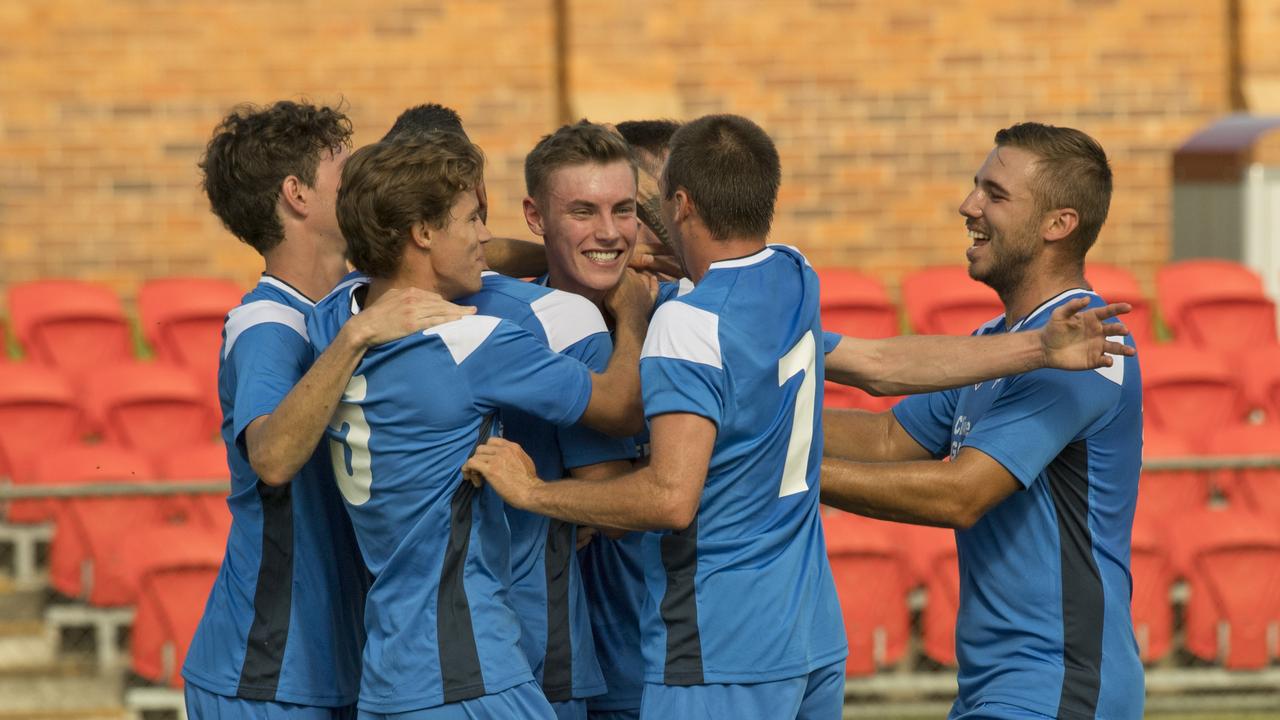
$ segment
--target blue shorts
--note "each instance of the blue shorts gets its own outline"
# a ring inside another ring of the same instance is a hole
[[[588,712],[588,720],[640,720],[640,712],[637,707],[636,709],[616,710],[592,710]]]
[[[573,700],[551,703],[552,708],[556,716],[557,720],[588,720],[587,705],[586,699],[573,699]]]
[[[1019,707],[1003,703],[981,703],[974,708],[962,713],[957,713],[954,707],[948,717],[948,720],[1052,720],[1052,717]]]
[[[518,718],[522,720],[556,720],[556,715],[536,681],[530,681],[500,692],[454,703],[399,713],[375,713],[362,710],[358,712],[358,720],[505,720]]]
[[[640,713],[641,720],[667,720],[671,718],[697,718],[735,720],[839,720],[843,713],[845,685],[845,661],[841,660],[803,676],[778,681],[747,684],[711,684],[680,686],[646,683]]]
[[[320,707],[269,701],[250,700],[216,694],[187,682],[184,691],[187,715],[190,720],[352,720],[356,717],[355,705],[339,707]]]

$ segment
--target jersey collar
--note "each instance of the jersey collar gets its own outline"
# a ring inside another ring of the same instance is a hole
[[[1043,302],[1039,305],[1033,311],[1013,325],[1008,332],[1016,332],[1035,318],[1050,308],[1056,305],[1069,296],[1084,293],[1098,298],[1097,294],[1084,288],[1072,288],[1061,293]]]

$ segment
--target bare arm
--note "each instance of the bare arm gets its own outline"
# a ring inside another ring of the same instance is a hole
[[[439,295],[416,289],[391,290],[344,325],[331,345],[318,358],[272,413],[254,419],[245,429],[245,439],[250,465],[262,481],[269,485],[282,485],[290,481],[312,455],[356,367],[368,348],[473,313],[475,308],[458,306],[443,300]]]
[[[639,359],[647,330],[649,313],[652,306],[653,296],[648,283],[633,271],[628,270],[621,281],[610,293],[605,302],[616,321],[613,353],[604,373],[592,375],[592,395],[580,421],[592,428],[617,437],[633,435],[643,429],[644,422],[639,373]]]
[[[624,475],[634,469],[633,462],[625,460],[616,460],[568,469],[569,477],[582,480],[603,480]],[[577,549],[581,550],[598,531],[613,539],[621,538],[628,531],[615,528],[597,528],[586,526],[579,526],[578,530]]]
[[[494,237],[484,245],[485,258],[488,267],[500,273],[514,277],[529,277],[540,276],[548,271],[545,250],[541,243],[510,238],[500,238]]]
[[[894,463],[858,463],[835,459],[824,459],[821,471],[821,497],[824,504],[866,516],[895,521],[964,529],[971,527],[991,508],[1023,486],[998,462],[976,449],[964,447],[952,462],[927,461]]]
[[[549,483],[539,480],[532,471],[532,464],[518,445],[496,438],[481,446],[464,467],[464,472],[475,481],[482,477],[511,505],[540,514],[586,525],[634,530],[663,529],[683,529],[692,523],[697,511],[716,434],[716,425],[702,416],[673,412],[652,418],[651,425],[653,450],[650,465],[622,476],[603,480],[565,480]]]
[[[1080,312],[1089,302],[1087,298],[1077,298],[1054,310],[1050,323],[1044,329],[979,337],[907,336],[873,340],[845,337],[826,358],[826,379],[859,388],[878,396],[932,392],[1050,367],[1069,370],[1086,370],[1113,364],[1110,355],[1134,355],[1134,349],[1106,338],[1127,334],[1124,324],[1103,321],[1129,311],[1130,306],[1122,303]]]
[[[931,453],[920,445],[901,425],[891,411],[876,413],[854,409],[823,409],[824,457],[864,462],[885,462],[933,459]]]

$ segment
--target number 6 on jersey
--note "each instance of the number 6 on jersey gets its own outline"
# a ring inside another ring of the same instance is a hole
[[[335,412],[329,423],[330,430],[341,434],[344,424],[348,430],[341,440],[330,438],[329,443],[330,455],[338,485],[345,499],[353,505],[361,505],[369,500],[372,479],[369,443],[371,431],[362,406],[355,404],[367,398],[367,384],[364,375],[355,375],[351,379]]]

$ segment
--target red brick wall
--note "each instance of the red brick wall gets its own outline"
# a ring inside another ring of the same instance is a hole
[[[784,162],[784,185],[774,239],[800,245],[817,262],[851,264],[883,275],[893,287],[903,271],[925,264],[960,262],[966,241],[955,210],[996,129],[1024,118],[1073,125],[1092,133],[1109,149],[1118,178],[1112,215],[1093,257],[1134,267],[1146,281],[1169,251],[1169,153],[1190,133],[1230,110],[1225,0],[1178,4],[1160,0],[1054,0],[1020,5],[997,0],[910,3],[837,0],[650,2],[567,0],[569,99],[575,113],[605,120],[732,111],[752,116],[776,137]],[[401,108],[431,99],[457,107],[488,156],[494,232],[521,235],[522,154],[557,122],[553,3],[528,0],[367,0],[358,4],[249,0],[181,4],[160,0],[0,2],[0,283],[59,274],[105,280],[131,299],[141,278],[191,272],[251,281],[260,260],[219,227],[199,189],[195,163],[213,125],[236,102],[305,96],[321,102],[346,98],[360,144],[377,139]],[[1280,0],[1243,1],[1250,54],[1244,68],[1273,73],[1276,39],[1255,28],[1275,28]]]

